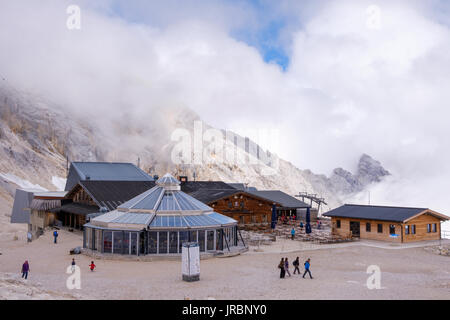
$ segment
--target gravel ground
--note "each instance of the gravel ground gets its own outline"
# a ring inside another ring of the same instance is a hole
[[[83,255],[69,256],[69,249],[81,244],[81,234],[61,231],[56,245],[52,243],[51,232],[46,234],[30,244],[26,243],[22,234],[17,241],[10,239],[0,240],[0,281],[0,298],[7,299],[72,299],[220,299],[450,299],[450,257],[436,255],[422,248],[394,249],[377,248],[356,244],[327,249],[295,251],[300,242],[292,242],[288,240],[277,241],[273,246],[261,246],[262,252],[255,252],[252,247],[249,252],[236,257],[201,260],[201,281],[192,283],[181,281],[181,261],[155,261],[151,262],[96,260],[97,270],[91,273],[88,268],[91,258]],[[303,262],[308,257],[312,259],[311,268],[314,279],[303,279],[297,275],[280,280],[277,266],[282,256],[288,256],[291,263],[298,255]],[[66,288],[66,280],[69,275],[64,272],[74,256],[81,269],[81,290],[70,290]],[[369,290],[365,284],[369,276],[366,272],[368,265],[378,265],[381,270],[381,289]],[[25,259],[29,260],[31,271],[28,280],[21,280],[19,273],[21,265]],[[27,287],[32,287],[36,294],[29,296]]]

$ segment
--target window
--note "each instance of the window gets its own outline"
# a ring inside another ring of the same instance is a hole
[[[231,208],[232,208],[232,202],[228,202],[228,207]]]
[[[416,226],[415,225],[411,225],[411,234],[416,234]]]
[[[267,223],[268,219],[267,220],[267,215],[262,215],[262,221],[263,223]]]
[[[190,231],[189,234],[189,241],[193,242],[197,242],[198,241],[197,238],[197,231]]]
[[[167,254],[168,248],[168,241],[167,236],[168,238],[168,232],[159,232],[159,254]]]
[[[410,229],[409,225],[406,225],[405,228],[405,235],[409,235],[410,231]]]
[[[245,204],[244,204],[243,200],[240,204],[241,209],[244,209]]]
[[[96,229],[95,231],[95,235],[94,248],[92,249],[97,250],[101,250],[102,244],[102,230]]]
[[[252,215],[251,218],[252,223],[256,223],[256,216],[254,215]]]
[[[205,232],[206,231],[202,230],[198,232],[198,240],[200,248],[200,252],[204,252],[205,250]]]
[[[223,229],[217,229],[216,232],[216,250],[223,250]]]
[[[103,240],[103,244],[104,252],[107,253],[111,253],[112,251],[112,232],[111,231],[107,231],[103,232],[103,234],[104,239]]]
[[[435,232],[433,233],[437,232],[437,225],[435,222],[432,226],[432,232]]]
[[[366,232],[371,232],[371,223],[366,223]]]
[[[149,254],[156,254],[157,252],[157,232],[149,232],[148,235],[148,248]]]
[[[431,224],[427,224],[427,233],[430,233],[431,231]]]
[[[383,233],[383,225],[381,224],[377,224],[377,232],[379,233]]]
[[[395,225],[391,224],[389,227],[389,231],[390,235],[394,235],[395,233]]]
[[[122,231],[116,231],[114,232],[113,233],[113,253],[123,254],[122,253],[123,235]]]
[[[336,222],[337,226],[337,228],[341,228],[341,220],[337,220]]]
[[[178,247],[178,232],[174,231],[170,232],[169,233],[169,253],[177,253]]]
[[[180,254],[182,251],[182,247],[183,243],[188,242],[189,242],[189,238],[188,240],[189,235],[188,231],[180,231],[179,234],[179,250]]]
[[[123,237],[123,246],[122,253],[125,254],[129,254],[130,252],[130,232],[124,232]]]
[[[245,224],[245,217],[244,216],[240,216],[239,219],[241,224]]]
[[[134,232],[130,234],[130,254],[135,255],[137,255],[137,233]]]
[[[209,231],[207,231],[207,250],[214,250],[214,235],[215,231],[213,230]]]
[[[237,201],[235,201],[235,207],[238,207],[239,206],[239,202]]]

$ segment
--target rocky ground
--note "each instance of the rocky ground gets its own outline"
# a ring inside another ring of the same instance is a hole
[[[450,299],[450,265],[448,257],[434,254],[421,248],[395,249],[371,247],[352,243],[332,246],[309,245],[302,242],[279,239],[271,245],[250,248],[248,252],[236,257],[201,260],[201,278],[199,282],[189,283],[181,281],[181,261],[155,261],[151,262],[96,260],[97,269],[91,273],[88,268],[91,258],[83,255],[70,255],[68,250],[81,244],[81,234],[61,231],[58,244],[53,244],[50,232],[28,245],[24,239],[15,240],[7,239],[0,241],[2,252],[0,259],[0,298],[7,299],[206,299],[210,298],[221,299]],[[281,257],[289,257],[291,263],[298,255],[302,261],[311,257],[313,279],[303,279],[297,275],[279,280],[278,263]],[[81,269],[81,289],[70,290],[66,288],[66,270],[74,256]],[[381,268],[381,289],[368,290],[366,284],[369,275],[366,270],[372,264]],[[21,265],[26,258],[29,262],[31,270],[28,281],[21,279],[19,273]]]

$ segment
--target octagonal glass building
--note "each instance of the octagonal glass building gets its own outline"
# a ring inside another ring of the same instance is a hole
[[[185,193],[180,190],[180,182],[170,174],[166,174],[156,182],[156,186],[128,201],[119,206],[116,210],[97,216],[84,225],[83,248],[103,253],[127,255],[180,255],[183,242],[198,242],[201,253],[228,251],[233,247],[238,246],[238,238],[237,221],[221,214],[214,212],[212,208]]]

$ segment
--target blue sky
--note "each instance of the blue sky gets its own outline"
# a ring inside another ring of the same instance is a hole
[[[205,1],[186,1],[182,2],[172,1],[167,1],[162,5],[151,2],[137,0],[124,2],[119,0],[112,0],[107,9],[111,15],[116,15],[131,23],[142,23],[155,26],[165,26],[183,19],[199,19],[212,20],[220,14],[217,10],[223,10],[223,19],[226,20],[229,35],[237,40],[242,41],[258,50],[265,62],[278,64],[284,72],[289,67],[289,41],[284,33],[295,23],[298,29],[301,22],[295,12],[283,11],[281,2],[277,2],[262,0],[233,0],[223,1],[217,0]],[[294,9],[298,11],[299,7],[305,7],[310,1],[297,2]],[[241,16],[236,23],[232,22],[236,13]]]

